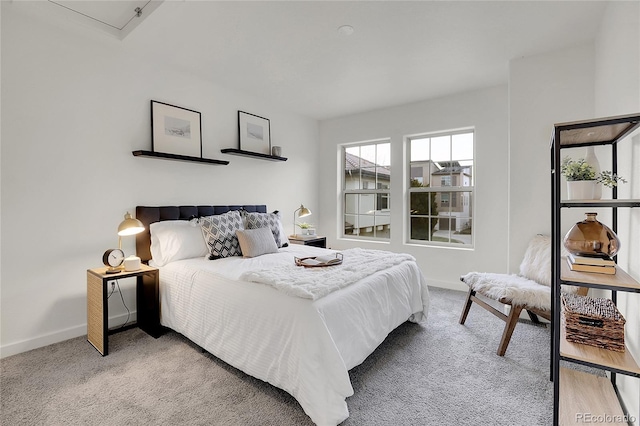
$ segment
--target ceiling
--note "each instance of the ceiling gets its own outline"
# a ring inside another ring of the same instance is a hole
[[[115,1],[95,0],[89,1],[67,0],[46,0],[58,8],[57,12],[64,13],[66,17],[81,23],[106,32],[119,38],[123,38],[127,35],[145,18],[163,2],[161,1],[139,0],[119,0]]]
[[[607,1],[372,1],[230,1],[164,1],[121,41],[125,48],[161,65],[176,67],[221,85],[265,99],[312,118],[325,119],[507,83],[509,60],[564,48],[592,41],[597,34]],[[354,28],[354,34],[344,35],[336,29],[346,24]],[[114,0],[111,5],[116,8],[120,2]]]

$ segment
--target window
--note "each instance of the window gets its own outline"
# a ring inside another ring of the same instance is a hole
[[[342,158],[344,174],[343,183],[343,215],[344,221],[343,236],[376,239],[390,239],[390,205],[389,201],[390,185],[390,142],[386,140],[346,146],[342,148]]]
[[[409,241],[416,243],[455,246],[473,246],[472,224],[473,218],[473,204],[474,132],[470,130],[415,136],[408,138],[409,182],[409,209],[408,213]]]
[[[440,206],[443,208],[445,208],[449,206],[449,195],[451,194],[445,193],[441,193],[440,196],[440,201],[441,199]]]
[[[441,177],[440,187],[441,186],[457,186],[458,176],[456,175],[446,175]]]

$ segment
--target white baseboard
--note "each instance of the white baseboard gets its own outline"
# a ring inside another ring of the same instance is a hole
[[[73,327],[21,341],[0,346],[0,358],[3,358],[46,346],[66,340],[86,335],[87,331],[87,324],[77,326]],[[127,317],[127,313],[115,316],[109,318],[109,324],[110,328],[114,328],[125,323]],[[136,312],[132,311],[128,322],[135,322],[137,318]]]
[[[427,279],[428,286],[438,287],[441,288],[453,290],[463,291],[467,292],[469,288],[467,285],[460,281],[450,282],[452,281],[443,281],[437,280]]]

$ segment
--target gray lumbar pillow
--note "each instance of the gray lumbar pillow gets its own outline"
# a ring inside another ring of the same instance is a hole
[[[272,232],[270,228],[263,228],[240,230],[236,230],[236,234],[239,242],[242,253],[244,257],[254,257],[270,253],[276,253],[278,248]]]

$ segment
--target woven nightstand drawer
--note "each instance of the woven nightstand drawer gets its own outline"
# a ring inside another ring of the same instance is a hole
[[[566,332],[566,340],[571,342],[594,346],[620,352],[625,352],[624,331],[625,320],[611,300],[604,298],[596,298],[571,294],[562,294],[561,298],[562,304],[562,322]]]

